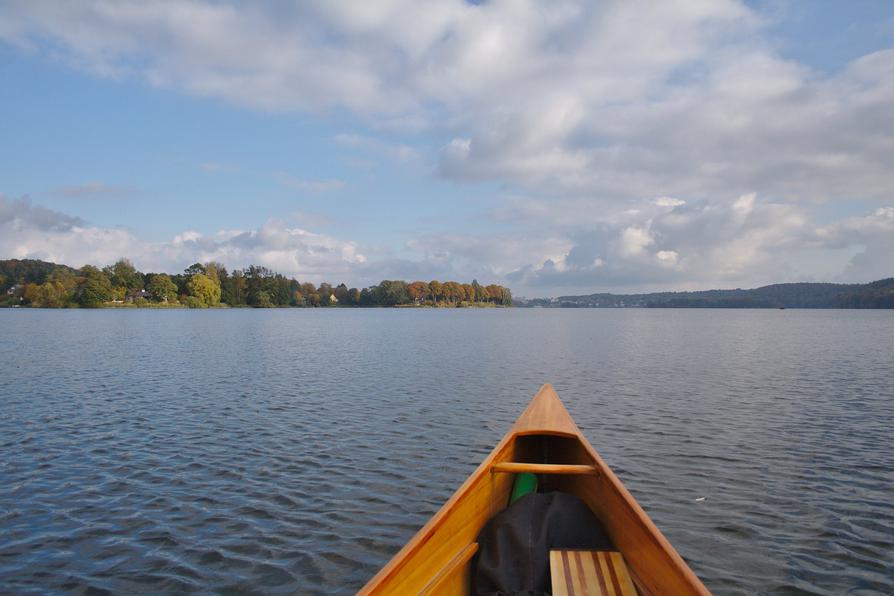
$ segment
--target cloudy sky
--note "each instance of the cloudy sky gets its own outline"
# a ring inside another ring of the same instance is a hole
[[[195,261],[219,260],[232,268],[258,263],[306,281],[344,281],[360,287],[386,278],[471,280],[508,284],[516,295],[539,296],[600,291],[748,287],[783,281],[866,281],[894,275],[894,5],[889,0],[741,1],[737,0],[420,2],[408,0],[239,3],[171,0],[167,2],[3,0],[0,11],[0,258],[40,258],[78,266],[129,257],[142,270],[177,272]]]

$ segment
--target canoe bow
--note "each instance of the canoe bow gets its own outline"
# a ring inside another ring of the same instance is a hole
[[[488,456],[428,523],[360,590],[359,594],[469,594],[471,590],[471,560],[477,550],[476,538],[486,522],[507,505],[515,472],[530,468],[541,476],[550,488],[575,494],[585,502],[602,522],[617,550],[623,554],[639,594],[710,594],[705,587],[583,435],[550,384],[544,384],[512,427]]]

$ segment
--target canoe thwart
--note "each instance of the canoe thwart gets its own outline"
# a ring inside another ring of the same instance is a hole
[[[558,474],[581,475],[598,475],[599,472],[595,465],[563,464],[547,464],[516,462],[496,462],[491,468],[491,473],[521,473],[526,472],[538,474]]]
[[[627,594],[689,596],[711,596],[708,591],[583,435],[551,386],[545,383],[516,422],[484,460],[428,522],[360,591],[358,596],[388,596],[409,594],[469,596],[474,593],[471,563],[479,549],[477,538],[490,520],[506,509],[517,480],[531,481],[524,476],[534,475],[544,490],[569,493],[581,500],[600,521],[615,552],[570,551],[552,553],[553,565],[561,563],[561,575],[553,571],[550,579],[556,581],[554,594],[604,593],[619,596]]]

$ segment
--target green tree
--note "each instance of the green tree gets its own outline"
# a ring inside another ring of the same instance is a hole
[[[167,303],[176,299],[177,295],[177,287],[168,275],[164,274],[158,274],[150,277],[148,286],[148,290],[156,301]]]
[[[362,297],[361,291],[356,288],[351,288],[349,291],[349,300],[351,305],[355,306],[360,305]]]
[[[73,290],[77,284],[77,279],[73,271],[67,268],[60,267],[49,274],[47,281],[61,283],[66,290],[69,291]]]
[[[81,305],[87,307],[97,307],[112,299],[112,285],[107,275],[95,267],[88,265],[81,270],[83,275],[78,288],[78,300]]]
[[[331,298],[333,295],[333,291],[332,287],[329,283],[321,283],[317,291],[320,297],[322,307],[323,306],[330,306],[332,302],[331,303]]]
[[[269,295],[266,291],[262,290],[258,293],[258,302],[257,306],[263,308],[271,308],[275,306]]]
[[[206,269],[204,265],[200,263],[194,263],[184,270],[185,275],[190,278],[194,275],[198,273],[206,274]]]
[[[479,283],[477,279],[473,279],[471,286],[473,290],[471,300],[476,302],[480,302],[484,301],[483,290]]]
[[[220,302],[221,291],[219,285],[206,275],[201,273],[194,273],[187,284],[190,295],[199,300],[204,306],[217,306]]]
[[[113,287],[121,287],[125,288],[125,293],[132,291],[143,289],[143,281],[142,276],[128,259],[122,258],[110,266],[104,268],[103,271],[108,277]]]
[[[410,300],[405,281],[395,280],[383,280],[378,287],[378,304],[385,306],[393,306],[399,304],[407,304]]]
[[[250,265],[243,273],[246,283],[246,303],[255,307],[260,305],[260,292],[263,291],[267,292],[267,299],[270,300],[270,295],[267,286],[272,275],[271,271],[264,267]]]
[[[430,293],[432,298],[432,304],[437,306],[437,300],[441,297],[443,288],[442,284],[436,280],[432,280],[429,284]]]
[[[204,264],[205,274],[207,276],[215,282],[220,284],[222,279],[227,275],[226,269],[224,265],[215,261],[211,261]]]
[[[268,280],[268,286],[266,290],[274,304],[278,306],[288,306],[293,303],[293,288],[297,288],[297,282],[286,277],[280,274],[275,274],[272,278]]]
[[[233,306],[246,304],[247,295],[246,291],[247,287],[247,283],[242,271],[238,270],[233,270],[232,274],[226,279],[222,279],[222,301]]]
[[[502,288],[502,304],[508,306],[512,306],[513,302],[512,300],[512,296],[511,292],[509,288]]]
[[[66,292],[64,287],[61,283],[49,281],[38,286],[36,299],[37,303],[31,305],[47,308],[63,308],[66,304]]]
[[[349,291],[345,284],[343,283],[337,286],[333,291],[338,305],[341,306],[346,306],[350,304]]]

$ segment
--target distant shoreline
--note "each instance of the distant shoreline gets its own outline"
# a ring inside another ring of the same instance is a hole
[[[269,306],[265,307],[246,305],[237,305],[233,306],[222,303],[217,305],[201,308],[203,310],[271,310],[310,309],[364,310],[379,309],[426,309],[430,310],[453,309],[500,309],[515,308],[510,305],[505,305],[482,303],[439,304],[435,306],[428,304],[412,305],[408,304],[386,305],[333,305],[316,307],[276,306]],[[0,309],[55,310],[189,310],[195,308],[186,304],[180,303],[165,304],[161,303],[138,304],[128,303],[107,303],[86,307],[77,305],[55,306],[36,306],[16,304],[0,304]]]
[[[0,261],[0,307],[65,308],[181,308],[255,307],[260,308],[292,307],[297,308],[335,307],[368,308],[376,307],[485,308],[512,306],[512,292],[499,284],[460,283],[452,280],[412,281],[388,280],[360,289],[339,284],[301,282],[260,266],[229,270],[218,262],[195,263],[179,274],[142,273],[126,258],[101,269],[87,264],[79,269],[46,261],[9,259]]]
[[[864,284],[796,283],[775,284],[752,289],[714,290],[682,292],[659,292],[643,294],[621,294],[603,293],[587,295],[532,299],[516,298],[513,306],[525,308],[703,308],[798,309],[894,309],[894,278],[887,278]]]

